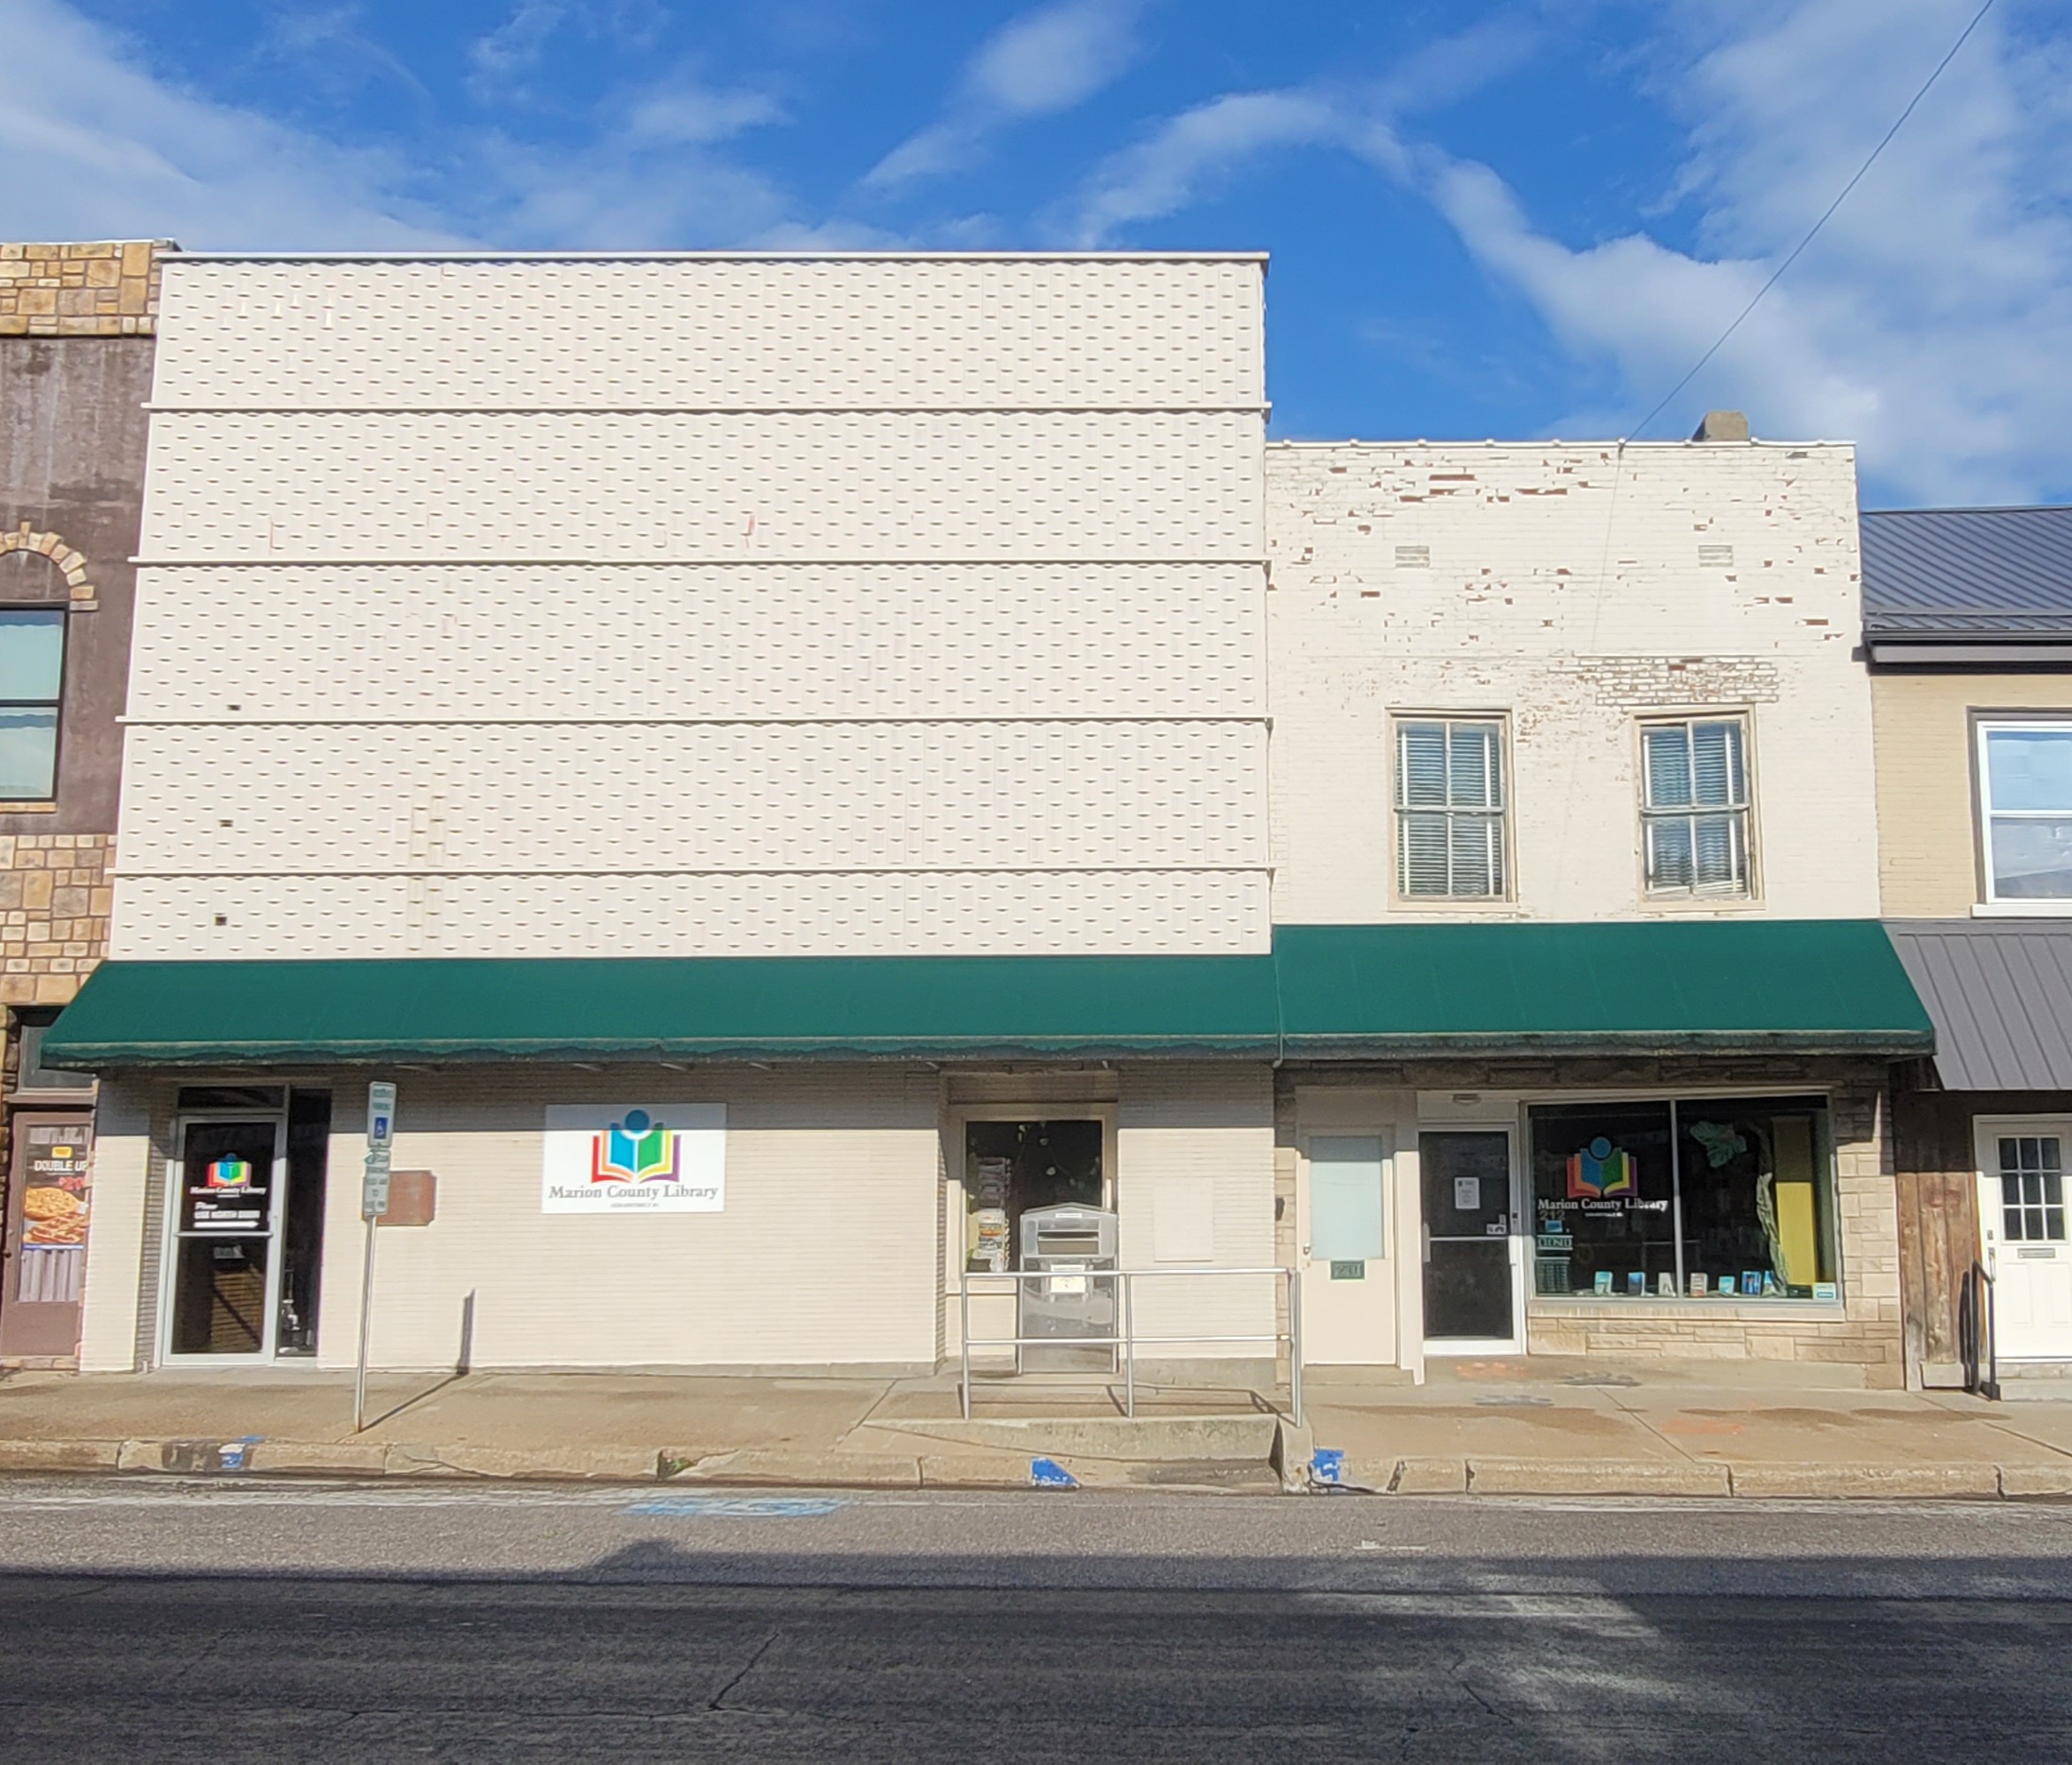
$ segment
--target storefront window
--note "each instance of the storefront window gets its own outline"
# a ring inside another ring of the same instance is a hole
[[[1831,1169],[1825,1107],[1819,1099],[1730,1099],[1537,1107],[1532,1110],[1536,1295],[1698,1299],[1835,1298]]]

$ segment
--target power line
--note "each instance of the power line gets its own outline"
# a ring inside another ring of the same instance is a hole
[[[1812,241],[1875,163],[1995,4],[1995,0],[1985,2],[1862,164],[1791,252],[1786,257],[1718,339],[1635,428],[1630,438],[1639,437],[1720,351]]]

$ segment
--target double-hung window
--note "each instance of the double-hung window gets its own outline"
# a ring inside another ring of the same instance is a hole
[[[1397,889],[1402,899],[1502,899],[1507,893],[1503,729],[1499,720],[1484,719],[1402,719],[1396,723],[1396,813],[1397,834]]]
[[[1988,900],[2072,900],[2072,722],[1990,722],[1978,725],[1979,766],[1984,819],[1984,869]]]
[[[1744,719],[1730,717],[1648,723],[1641,727],[1642,768],[1641,807],[1645,893],[1652,898],[1747,897],[1752,891],[1750,853],[1750,796]]]
[[[63,608],[0,607],[0,801],[47,799],[55,797],[59,719],[63,666],[66,612]]]

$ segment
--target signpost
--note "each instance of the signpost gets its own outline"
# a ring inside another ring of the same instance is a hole
[[[376,1225],[388,1207],[397,1088],[393,1083],[376,1082],[369,1085],[366,1158],[361,1207],[365,1236],[354,1406],[354,1432],[363,1431]]]

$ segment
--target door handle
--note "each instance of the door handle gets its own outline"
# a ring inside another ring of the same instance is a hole
[[[1431,1236],[1428,1223],[1421,1225],[1422,1239],[1422,1261],[1428,1265],[1431,1260]]]

